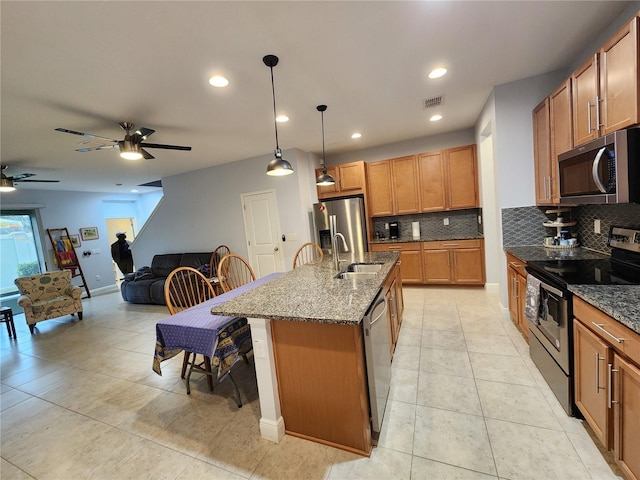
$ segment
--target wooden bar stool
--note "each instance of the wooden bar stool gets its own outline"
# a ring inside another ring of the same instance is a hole
[[[0,307],[0,322],[6,323],[7,330],[10,338],[18,339],[17,338],[13,317],[12,310],[10,307]]]

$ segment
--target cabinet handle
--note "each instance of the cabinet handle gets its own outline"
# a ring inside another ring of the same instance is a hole
[[[596,126],[595,130],[600,130],[598,129],[602,126],[600,123],[600,110],[599,103],[603,100],[598,97],[600,96],[596,96],[595,108],[596,112]]]
[[[447,244],[443,244],[444,247],[454,247],[460,245],[457,243],[451,243]]]
[[[613,403],[618,405],[619,401],[613,400],[613,383],[612,379],[613,377],[613,373],[616,373],[620,371],[618,369],[614,369],[613,370],[611,362],[608,365],[608,408],[612,408]]]
[[[599,394],[600,387],[599,386],[599,361],[604,361],[605,359],[600,357],[598,352],[596,352],[595,357],[595,386],[596,394]]]
[[[389,246],[388,249],[391,250],[400,250],[403,248],[401,247],[393,246]]]
[[[549,176],[547,177],[546,178],[547,182],[547,186],[548,188],[546,193],[547,197],[546,197],[549,201],[552,197],[551,192],[551,177]]]
[[[457,257],[456,252],[453,252],[453,255],[454,267],[457,267]]]
[[[448,267],[452,266],[450,264],[450,257],[451,256],[447,255],[447,263]]]
[[[609,332],[604,328],[604,324],[599,324],[595,322],[592,322],[592,326],[593,325],[610,337],[618,343],[623,343],[624,339],[623,338],[619,338],[615,336]]]
[[[587,103],[587,116],[588,128],[588,132],[586,133],[591,133],[592,130],[591,125],[591,107],[592,109],[591,103],[589,100]]]

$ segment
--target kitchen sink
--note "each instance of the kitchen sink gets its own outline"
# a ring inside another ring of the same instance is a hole
[[[344,270],[344,272],[365,273],[376,273],[381,270],[383,263],[350,263]]]
[[[341,279],[362,280],[366,280],[375,279],[378,274],[377,272],[367,271],[345,271],[337,274],[334,278]]]

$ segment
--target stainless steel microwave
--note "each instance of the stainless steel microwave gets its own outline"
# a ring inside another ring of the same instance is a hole
[[[640,128],[620,130],[591,141],[586,144],[558,156],[560,203],[577,204],[640,203]]]

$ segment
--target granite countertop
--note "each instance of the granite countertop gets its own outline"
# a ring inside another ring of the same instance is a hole
[[[364,262],[382,262],[383,266],[374,280],[350,280],[333,278],[337,273],[333,267],[333,257],[327,254],[320,265],[305,265],[295,269],[267,283],[212,308],[212,314],[230,316],[296,321],[347,324],[359,324],[399,257],[399,252],[367,252],[355,259],[347,253],[340,254],[342,268],[353,261]]]
[[[419,239],[415,239],[412,237],[404,237],[396,239],[375,239],[370,241],[369,243],[374,244],[406,243],[415,242],[444,241],[478,239],[482,239],[484,235],[477,233],[472,234],[433,235],[426,234],[422,234]]]
[[[640,285],[567,285],[568,290],[580,297],[590,304],[604,312],[616,320],[640,334]],[[504,248],[505,252],[512,254],[524,262],[544,260],[575,259],[606,259],[611,257],[599,252],[580,247],[571,249],[552,249],[541,246],[515,246]]]
[[[568,285],[570,291],[595,307],[604,312],[619,322],[640,334],[640,285]]]
[[[606,259],[610,258],[608,255],[581,247],[566,249],[557,249],[547,248],[543,246],[511,246],[509,247],[504,247],[505,252],[509,253],[524,262],[547,260],[576,259]]]

